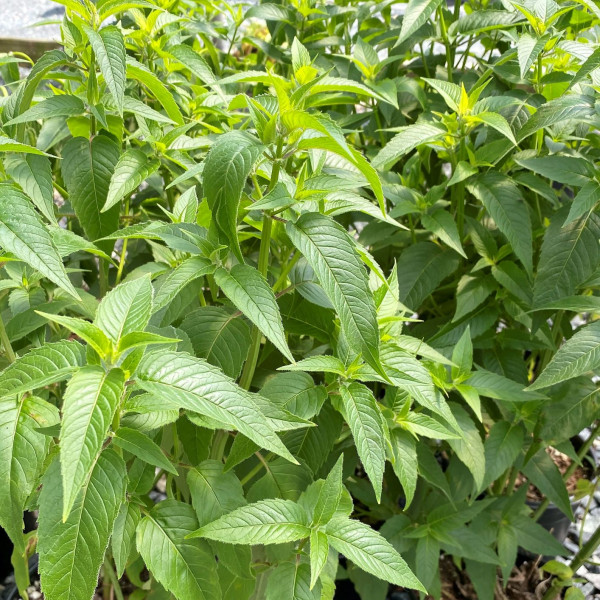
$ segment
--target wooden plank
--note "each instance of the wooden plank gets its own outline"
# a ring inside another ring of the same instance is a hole
[[[0,38],[0,53],[21,52],[27,55],[34,61],[38,59],[44,52],[61,47],[60,42],[48,40],[44,40],[20,38]]]

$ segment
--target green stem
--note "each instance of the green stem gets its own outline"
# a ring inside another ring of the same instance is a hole
[[[262,337],[261,331],[254,325],[251,335],[251,344],[248,356],[244,366],[240,381],[240,386],[245,389],[249,389],[252,381],[258,360]],[[270,216],[265,214],[263,218],[263,226],[259,254],[258,269],[261,274],[266,277],[268,268],[269,250],[272,226],[272,220]]]
[[[7,334],[4,323],[0,314],[0,340],[8,359],[11,364],[16,360],[16,356],[13,349]]]
[[[106,294],[108,290],[108,264],[104,259],[100,258],[99,261],[99,277],[100,297],[103,298]]]
[[[296,252],[292,258],[287,263],[284,268],[283,268],[279,277],[273,286],[273,291],[276,293],[284,286],[287,281],[288,274],[301,257],[301,253]]]
[[[110,557],[106,555],[104,562],[104,573],[105,579],[107,578],[112,586],[117,600],[124,600],[124,596],[120,586],[119,581],[114,570],[112,566]]]
[[[438,10],[438,17],[440,21],[442,39],[446,49],[446,53],[447,73],[448,82],[453,83],[453,67],[454,59],[451,46],[448,39],[447,30],[443,13],[443,9],[440,7]]]
[[[117,285],[120,283],[125,263],[126,259],[126,255],[128,242],[128,238],[125,238],[123,241],[116,278],[115,285]],[[129,209],[130,203],[128,198],[125,204],[125,214],[128,215],[129,213]]]
[[[222,430],[218,430],[216,433],[211,451],[211,458],[218,461],[222,460],[226,445],[229,435],[228,431]]]

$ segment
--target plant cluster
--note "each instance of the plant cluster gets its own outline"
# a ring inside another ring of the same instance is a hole
[[[0,523],[14,543],[15,574],[24,598],[28,584],[27,559],[37,551],[42,590],[47,600],[90,600],[101,572],[106,599],[253,600],[332,600],[337,579],[349,578],[363,599],[384,600],[390,584],[440,596],[439,558],[441,551],[467,572],[480,599],[492,600],[498,582],[507,581],[520,548],[538,554],[564,554],[563,546],[536,521],[550,502],[572,517],[571,499],[565,485],[598,432],[599,403],[593,373],[600,365],[600,312],[599,116],[595,89],[600,86],[599,7],[593,0],[456,0],[452,7],[440,1],[284,0],[247,6],[219,0],[56,0],[67,8],[61,27],[63,48],[49,51],[34,63],[18,53],[1,56],[0,153],[0,367]],[[554,562],[547,570],[557,575],[549,596],[566,587],[574,600],[573,571]],[[572,459],[566,474],[560,472],[547,451],[552,446]],[[23,533],[23,511],[39,510],[39,528]],[[546,498],[535,511],[526,501],[529,482]],[[592,434],[576,449],[570,440],[586,427]],[[598,531],[578,559],[582,565],[600,537]],[[577,493],[584,497],[594,486],[581,480]],[[167,497],[157,502],[157,484]]]

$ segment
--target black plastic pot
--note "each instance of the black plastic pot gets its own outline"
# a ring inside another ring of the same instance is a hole
[[[12,582],[5,587],[0,596],[1,600],[18,600],[22,597],[19,594],[16,583]],[[38,577],[38,555],[34,554],[29,560],[29,569],[30,581],[33,583]]]
[[[554,504],[551,502],[538,519],[538,523],[551,533],[561,544],[566,539],[569,528],[571,524],[571,519],[566,515]],[[527,501],[527,505],[535,511],[540,506],[540,502]],[[571,508],[574,513],[583,500],[571,501]]]

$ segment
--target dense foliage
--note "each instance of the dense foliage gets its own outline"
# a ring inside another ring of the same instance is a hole
[[[570,498],[560,472],[545,450],[551,446],[579,461],[570,439],[600,416],[593,371],[600,366],[600,273],[597,88],[600,84],[599,9],[594,0],[459,1],[448,7],[440,0],[335,1],[289,0],[252,6],[212,0],[58,0],[67,8],[62,27],[64,49],[48,51],[33,65],[17,53],[0,57],[4,93],[0,107],[0,315],[1,360],[0,387],[0,523],[15,544],[14,562],[20,589],[27,588],[27,557],[38,551],[42,590],[48,600],[91,599],[101,569],[105,589],[123,598],[118,580],[125,572],[132,599],[331,600],[337,579],[348,577],[364,600],[384,599],[390,584],[440,595],[439,552],[466,569],[481,600],[492,600],[497,580],[506,582],[520,547],[534,553],[561,554],[564,548],[536,521],[550,501],[571,516]],[[548,499],[534,512],[526,502],[527,479]],[[23,534],[22,511],[39,509],[39,529]],[[570,571],[554,567],[560,585],[570,586]],[[157,503],[157,484],[168,497]]]

